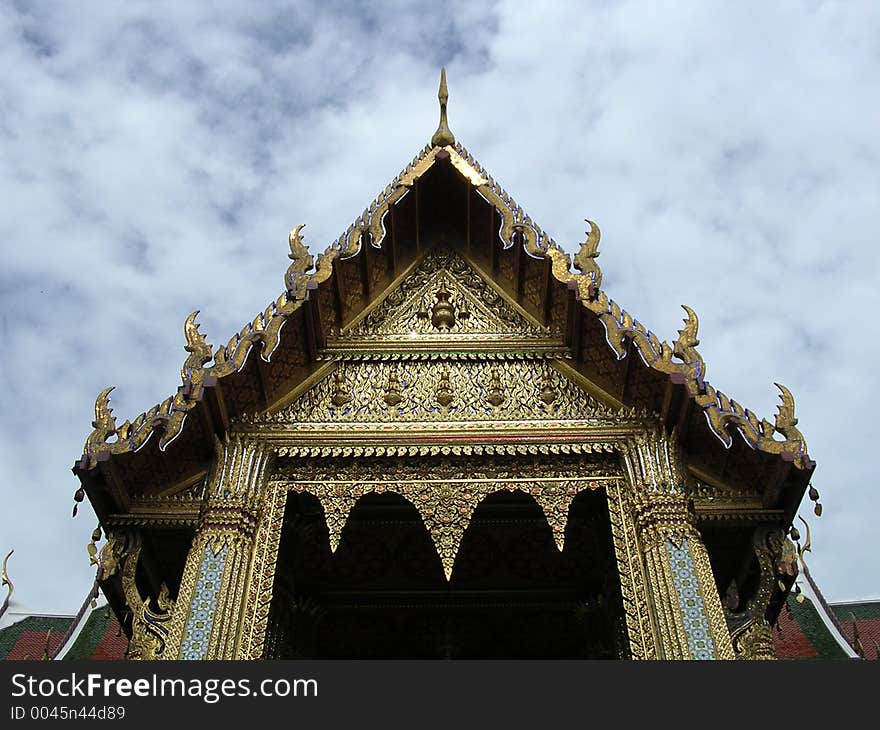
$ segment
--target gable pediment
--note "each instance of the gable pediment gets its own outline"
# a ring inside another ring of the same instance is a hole
[[[383,349],[416,351],[420,350],[439,351],[484,349],[488,347],[562,346],[563,333],[557,328],[542,325],[512,300],[484,274],[461,254],[451,250],[434,250],[420,259],[371,306],[346,327],[329,333],[326,347],[331,350],[368,349],[375,352]]]

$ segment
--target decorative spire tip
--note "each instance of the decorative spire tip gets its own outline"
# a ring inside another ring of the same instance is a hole
[[[445,67],[441,69],[440,85],[438,93],[438,97],[440,104],[440,121],[438,127],[431,140],[432,147],[441,147],[455,144],[455,138],[448,126],[447,115],[448,90],[447,85]]]

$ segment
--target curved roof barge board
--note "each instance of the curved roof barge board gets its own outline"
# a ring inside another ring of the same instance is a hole
[[[629,349],[635,349],[644,365],[684,385],[689,397],[703,412],[709,429],[727,449],[734,442],[730,427],[752,448],[791,462],[797,469],[812,472],[814,464],[809,458],[803,437],[795,427],[794,402],[789,391],[780,385],[783,403],[774,423],[761,420],[716,390],[704,378],[706,366],[696,349],[698,321],[692,309],[686,307],[685,325],[671,347],[610,299],[600,287],[602,273],[595,261],[598,255],[599,229],[594,223],[573,262],[578,271],[572,272],[572,258],[541,230],[461,144],[425,147],[330,247],[315,261],[302,242],[299,225],[289,236],[291,263],[284,278],[285,290],[224,346],[211,353],[191,314],[184,327],[189,354],[182,370],[183,384],[176,395],[117,429],[109,407],[109,390],[102,391],[96,402],[96,419],[75,472],[83,475],[114,455],[136,451],[144,446],[155,430],[162,430],[159,448],[163,450],[181,434],[187,414],[199,404],[204,389],[245,368],[251,348],[260,343],[261,359],[268,363],[279,346],[283,326],[322,284],[330,280],[337,263],[362,254],[364,235],[369,239],[370,247],[381,251],[387,235],[386,216],[437,162],[449,164],[481,198],[488,202],[498,215],[497,237],[506,251],[518,245],[531,258],[548,261],[553,280],[573,291],[576,300],[602,323],[606,341],[618,360],[626,357]],[[774,439],[776,433],[783,434],[784,441]]]

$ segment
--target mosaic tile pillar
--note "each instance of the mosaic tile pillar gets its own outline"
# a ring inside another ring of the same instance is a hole
[[[659,429],[636,438],[623,453],[631,492],[634,517],[642,552],[654,619],[657,657],[663,659],[734,659],[733,648],[706,550],[687,504],[674,437],[667,438]]]
[[[221,587],[229,546],[224,544],[216,554],[209,545],[205,544],[199,564],[194,594],[191,601],[190,610],[184,629],[179,659],[196,660],[205,658],[207,654]]]
[[[636,521],[640,534],[660,646],[660,659],[733,659],[733,650],[705,547],[689,513],[684,495],[677,492],[642,493],[637,501]]]
[[[271,456],[270,452],[256,444],[232,436],[217,447],[217,459],[207,488],[198,531],[189,553],[170,630],[168,658],[191,659],[234,659],[237,655],[254,549],[254,537],[264,499],[265,478]]]

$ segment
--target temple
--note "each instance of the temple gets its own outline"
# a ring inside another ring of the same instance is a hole
[[[598,263],[600,229],[593,222],[574,259],[533,222],[449,130],[445,71],[440,86],[441,123],[430,142],[325,252],[314,258],[303,243],[301,225],[289,234],[290,260],[279,295],[225,344],[212,348],[192,313],[183,324],[186,356],[177,393],[133,419],[117,424],[107,388],[97,398],[92,430],[73,470],[82,484],[74,499],[89,499],[101,523],[90,548],[99,586],[129,642],[132,659],[459,658],[759,659],[775,657],[773,629],[798,573],[798,551],[789,529],[806,492],[821,510],[810,480],[815,466],[799,429],[792,394],[780,384],[781,403],[773,420],[759,417],[712,386],[699,351],[697,314],[686,306],[684,324],[670,345],[608,298]]]

